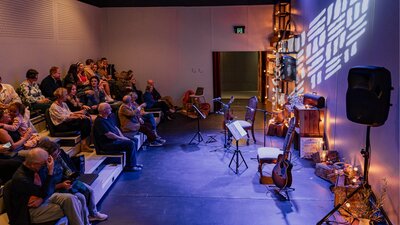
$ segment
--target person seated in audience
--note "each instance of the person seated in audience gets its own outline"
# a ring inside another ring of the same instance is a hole
[[[126,171],[140,171],[144,165],[137,164],[137,156],[135,143],[131,140],[123,135],[119,128],[117,127],[115,119],[111,112],[111,106],[107,103],[100,103],[98,108],[99,114],[94,122],[93,131],[94,138],[95,140],[96,150],[102,153],[113,153],[122,151],[126,152],[126,165],[124,169]]]
[[[25,104],[30,106],[30,110],[37,110],[35,109],[41,110],[42,113],[44,113],[46,109],[50,107],[51,103],[50,99],[46,98],[42,93],[37,83],[38,77],[38,73],[39,72],[34,69],[29,69],[26,73],[26,80],[21,83],[20,86],[22,102]]]
[[[72,84],[77,85],[77,79],[78,81],[77,74],[77,65],[75,64],[71,64],[68,70],[67,74],[64,78],[63,82],[63,86],[66,87],[67,85]]]
[[[7,212],[9,218],[10,224],[20,224],[43,223],[57,220],[66,215],[69,224],[74,225],[82,225],[89,224],[84,220],[87,216],[82,208],[86,206],[74,195],[67,193],[54,193],[54,184],[53,179],[54,165],[54,161],[53,157],[48,155],[46,151],[40,148],[34,148],[25,154],[25,160],[15,173],[12,178],[10,186],[8,199],[10,199],[10,205]]]
[[[164,101],[158,101],[154,99],[152,94],[153,86],[147,85],[149,86],[146,86],[145,92],[143,95],[143,99],[145,104],[146,102],[146,109],[151,109],[158,108],[162,111],[164,115],[167,120],[172,120],[171,114],[175,111],[171,109],[170,109],[166,102]]]
[[[97,66],[92,59],[87,59],[86,61],[86,65],[84,68],[85,75],[90,79],[92,78],[90,77],[97,76],[99,79],[99,87],[102,87],[106,94],[106,100],[109,101],[113,101],[112,97],[111,96],[109,84],[107,80],[102,78],[97,72]]]
[[[59,67],[55,66],[54,66],[50,68],[50,75],[49,75],[43,79],[40,85],[40,88],[43,95],[49,99],[53,101],[55,100],[55,95],[54,97],[53,93],[57,88],[62,87],[61,75],[61,71]]]
[[[89,113],[93,114],[97,114],[98,112],[98,105],[103,102],[107,102],[105,97],[106,95],[102,87],[99,87],[99,79],[95,76],[90,79],[90,86],[85,89],[84,93],[86,94],[85,101],[85,105],[89,106],[90,108]]]
[[[173,112],[175,112],[175,108],[176,108],[173,104],[173,100],[171,96],[161,96],[159,92],[156,89],[154,85],[155,83],[154,81],[150,79],[151,80],[147,80],[147,86],[152,86],[152,90],[151,93],[154,99],[154,100],[159,101],[165,101],[170,109],[172,109]]]
[[[89,106],[83,104],[80,99],[77,95],[77,88],[75,84],[68,84],[66,87],[68,93],[67,97],[66,102],[70,110],[73,112],[84,110],[86,110],[87,111],[91,109]]]
[[[99,60],[98,60],[97,64],[98,66],[98,70],[97,70],[101,77],[107,79],[107,80],[111,80],[112,78],[112,74],[108,74],[107,69],[108,64],[107,59],[103,58]]]
[[[52,122],[55,126],[55,130],[59,132],[74,131],[79,130],[81,133],[81,151],[91,152],[94,150],[89,147],[90,145],[91,122],[90,117],[86,115],[86,111],[84,110],[73,112],[72,113],[65,102],[67,98],[67,90],[64,88],[59,88],[53,93],[57,98],[55,102],[51,106],[49,110],[50,117]]]
[[[102,221],[107,219],[108,215],[101,213],[97,210],[95,198],[94,194],[94,190],[88,185],[82,181],[71,178],[75,172],[72,165],[68,165],[69,161],[65,158],[69,157],[60,147],[58,144],[51,141],[47,139],[43,139],[39,144],[38,147],[43,149],[47,151],[49,155],[53,156],[54,162],[54,169],[53,176],[55,187],[56,192],[65,193],[70,193],[76,195],[80,199],[84,198],[85,200],[86,207],[83,208],[89,216],[86,220],[89,219],[90,222],[95,221]],[[87,220],[86,223],[90,223]]]
[[[139,104],[143,103],[143,92],[136,87],[136,82],[137,82],[132,70],[128,70],[127,75],[130,82],[130,87],[131,91],[136,93],[137,95],[136,103],[137,102]]]
[[[123,103],[120,107],[118,111],[118,116],[120,121],[122,134],[132,140],[135,140],[134,136],[139,132],[141,132],[147,136],[149,142],[149,146],[162,146],[165,141],[161,139],[157,140],[157,137],[153,131],[144,123],[143,119],[141,119],[140,114],[141,108],[145,107],[145,103],[139,106],[135,107],[133,103],[132,104],[132,99],[130,95],[125,95],[123,98]]]
[[[157,129],[157,124],[153,113],[151,112],[145,112],[143,108],[144,107],[140,107],[141,110],[139,110],[140,112],[138,115],[139,119],[141,119],[145,122],[143,123],[149,124],[150,127],[156,136],[157,138],[157,140],[164,140],[165,143],[165,140],[161,138],[158,134]],[[138,95],[134,92],[129,93],[129,94],[131,97],[131,105],[134,110],[138,108],[139,106],[139,104],[137,102]]]
[[[2,78],[0,75],[0,109],[6,109],[10,106],[9,105],[15,102],[21,102],[21,100],[20,98],[13,87],[11,85],[2,83]]]
[[[24,118],[25,112],[25,107],[22,103],[16,102],[10,105],[8,109],[9,114],[11,121],[11,123],[1,123],[0,121],[0,127],[1,127],[6,130],[12,132],[18,132],[21,137],[25,135],[29,128],[30,133],[31,132],[30,125],[30,121],[28,121]],[[39,135],[36,133],[34,133],[29,140],[25,143],[24,142],[24,146],[28,148],[33,147],[35,147],[37,143],[39,140]]]
[[[93,70],[93,65],[95,64],[93,59],[88,59],[85,61],[84,72],[86,76],[86,77],[91,78],[93,76],[95,76],[95,74]]]
[[[29,125],[24,119],[25,110],[25,106],[21,103],[16,102],[16,103],[11,104],[8,109],[9,114],[11,121],[12,119],[12,124],[2,123],[0,123],[0,126],[8,131],[17,131],[21,136],[26,132],[29,127]]]
[[[116,80],[116,71],[114,65],[112,64],[109,65],[108,60],[106,57],[103,57],[100,59],[101,63],[99,67],[99,73],[103,76],[107,76],[110,78],[108,79],[112,79]]]
[[[132,89],[130,81],[130,77],[128,77],[128,73],[126,71],[122,71],[116,75],[117,79],[116,84],[115,82],[116,88],[114,95],[115,93],[115,99],[119,100],[120,101],[122,100],[123,96],[132,91]]]
[[[84,67],[83,63],[79,62],[77,64],[76,62],[77,68],[77,86],[80,87],[84,88],[90,85],[89,76],[88,78],[84,72]]]
[[[12,176],[17,169],[23,161],[23,159],[15,154],[9,154],[12,152],[22,149],[23,145],[31,138],[32,132],[29,127],[22,137],[17,131],[8,131],[0,127],[0,184],[4,184],[6,182],[11,179]],[[10,116],[4,110],[0,109],[0,123],[7,124],[11,122]]]

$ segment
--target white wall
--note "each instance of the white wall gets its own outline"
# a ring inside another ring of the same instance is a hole
[[[338,0],[320,1],[316,0],[304,1],[294,1],[294,8],[299,13],[295,20],[301,29],[300,32],[306,32],[305,45],[310,47],[311,54],[304,54],[305,58],[299,62],[305,66],[306,76],[303,80],[306,91],[315,91],[327,98],[328,122],[327,132],[329,139],[330,148],[339,151],[345,162],[361,166],[363,165],[363,159],[360,153],[361,148],[365,147],[366,126],[349,121],[346,116],[346,102],[347,78],[349,69],[355,66],[366,65],[383,66],[391,72],[393,90],[391,94],[391,101],[393,105],[390,109],[388,119],[383,126],[371,128],[371,145],[372,149],[370,173],[369,174],[370,182],[376,194],[380,194],[381,179],[386,178],[388,182],[388,188],[387,199],[384,206],[393,224],[400,224],[399,217],[399,200],[400,196],[399,173],[399,82],[399,2],[395,0],[356,0],[352,1]],[[326,25],[322,31],[329,31],[329,24],[339,20],[340,15],[352,15],[345,18],[346,23],[342,26],[345,30],[337,30],[333,33],[321,32],[320,36],[314,39],[313,28],[319,21]],[[332,68],[337,71],[329,77],[328,64],[333,62],[328,59],[327,55],[339,57]],[[343,47],[333,39],[334,33],[344,34],[345,39]],[[316,79],[314,88],[311,80],[318,77],[312,71],[321,64],[320,82]],[[307,63],[307,60],[316,56],[319,49],[323,51],[322,57],[324,61],[316,63],[316,58]],[[337,18],[328,12],[331,6],[333,12],[340,12]],[[328,45],[333,50],[328,54]],[[358,19],[364,22],[357,24]],[[352,41],[349,47],[345,46]]]
[[[156,86],[162,95],[171,95],[177,104],[181,104],[181,98],[184,92],[189,89],[195,90],[197,86],[204,86],[207,100],[212,99],[212,51],[257,51],[266,50],[269,44],[267,38],[272,29],[272,6],[234,6],[232,7],[197,7],[137,8],[105,8],[105,20],[103,29],[107,31],[102,36],[102,53],[108,58],[111,63],[115,63],[118,71],[131,69],[135,72],[138,82],[138,87],[144,91],[147,79],[152,79],[156,81]],[[246,34],[241,35],[233,33],[233,25],[246,25]]]
[[[83,61],[90,57],[97,59],[100,55],[100,21],[101,9],[73,0],[40,0],[36,1],[16,0],[1,0],[0,5],[0,74],[3,78],[3,82],[12,84],[16,86],[25,79],[25,74],[28,69],[33,68],[39,70],[39,81],[49,74],[50,67],[54,65],[62,67],[63,76],[67,71],[70,64],[79,61]]]

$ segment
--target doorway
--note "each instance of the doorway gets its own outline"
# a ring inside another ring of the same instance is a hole
[[[229,99],[232,95],[238,100],[243,99],[247,101],[251,96],[257,96],[262,103],[264,103],[265,91],[265,67],[265,52],[260,52],[256,51],[254,52],[213,52],[213,90],[214,98],[220,97],[223,99]],[[214,104],[214,110],[219,110],[219,104]]]

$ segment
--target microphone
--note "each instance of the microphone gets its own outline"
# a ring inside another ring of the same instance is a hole
[[[257,109],[252,108],[248,106],[245,107],[251,111],[256,111]]]
[[[234,96],[231,96],[230,100],[227,104],[229,105],[233,103],[234,101]]]
[[[217,98],[212,99],[212,101],[220,101],[221,99],[221,97],[217,97]]]
[[[248,106],[246,106],[246,108],[253,112],[254,111],[258,111],[272,115],[275,113],[268,112],[267,110],[262,109],[252,108]]]

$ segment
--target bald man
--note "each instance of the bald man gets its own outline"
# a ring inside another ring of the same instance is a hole
[[[156,83],[152,80],[151,79],[147,80],[147,86],[152,86],[153,88],[151,92],[152,96],[153,96],[154,100],[159,101],[164,101],[168,106],[171,112],[174,113],[176,108],[173,104],[173,100],[171,96],[161,96],[159,92],[156,89],[154,85]]]
[[[124,136],[117,126],[115,121],[114,116],[111,116],[111,106],[107,103],[100,103],[98,108],[99,114],[94,122],[93,131],[96,146],[96,150],[103,154],[106,153],[113,153],[122,151],[126,152],[126,165],[124,169],[126,171],[140,171],[144,165],[137,164],[136,151],[136,147],[135,142]]]
[[[46,151],[40,148],[34,148],[27,153],[25,160],[15,173],[11,181],[11,185],[9,193],[10,207],[7,212],[9,217],[10,224],[20,224],[43,223],[57,220],[65,215],[68,219],[70,225],[85,225],[83,218],[85,216],[82,209],[82,204],[75,195],[64,193],[54,193],[55,186],[53,180],[54,160]]]

